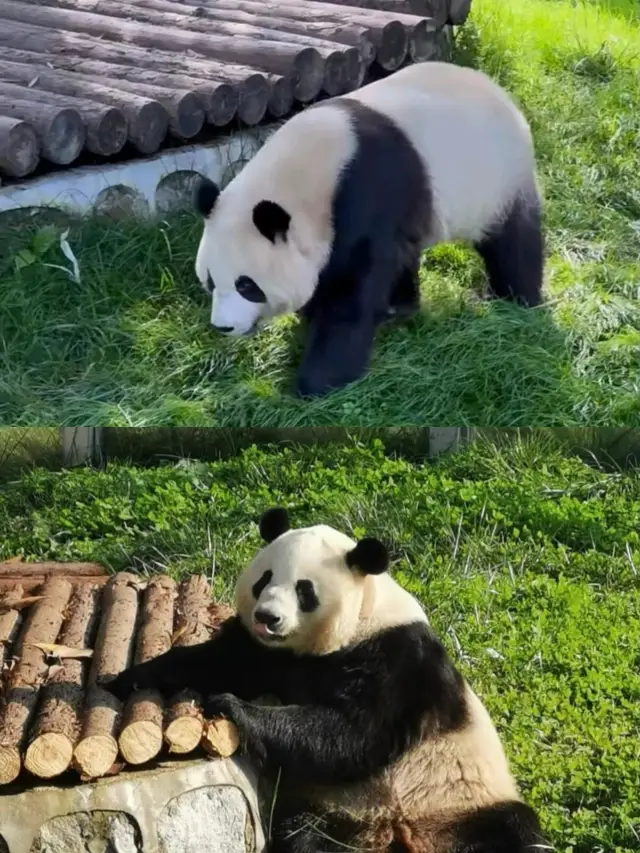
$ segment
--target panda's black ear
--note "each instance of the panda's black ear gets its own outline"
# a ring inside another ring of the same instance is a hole
[[[274,243],[277,237],[286,240],[291,218],[289,214],[280,205],[272,201],[264,200],[256,204],[253,210],[253,221],[256,227],[264,237]]]
[[[212,211],[220,194],[218,186],[212,181],[204,177],[196,187],[194,193],[194,206],[196,210],[202,217],[207,218]]]
[[[387,570],[389,563],[389,555],[386,547],[378,540],[374,538],[363,538],[356,545],[346,556],[347,565],[351,568],[357,569],[363,573],[374,575],[381,574]]]
[[[283,508],[274,508],[264,512],[259,523],[259,531],[262,538],[265,542],[269,543],[273,541],[281,535],[289,530],[289,518],[287,510]]]

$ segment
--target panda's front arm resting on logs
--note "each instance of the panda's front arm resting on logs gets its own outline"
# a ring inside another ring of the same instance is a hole
[[[384,768],[420,738],[457,722],[464,714],[458,674],[448,662],[443,649],[424,624],[399,625],[351,647],[325,655],[297,654],[293,651],[264,648],[252,638],[237,616],[228,621],[215,639],[193,647],[175,648],[151,661],[127,670],[103,685],[123,701],[135,689],[154,687],[168,697],[187,686],[207,696],[204,711],[208,719],[224,716],[238,727],[241,751],[258,764],[279,768],[295,778],[320,782],[347,782],[366,778]],[[251,700],[266,694],[275,695],[283,706],[254,705]]]

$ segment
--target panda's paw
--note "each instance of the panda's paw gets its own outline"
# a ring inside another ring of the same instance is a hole
[[[101,679],[97,682],[98,686],[105,690],[123,703],[138,687],[130,669],[122,672],[118,676]]]
[[[242,723],[244,718],[244,702],[234,695],[229,693],[223,694],[215,694],[208,696],[204,703],[203,710],[205,718],[211,720],[220,718],[224,718],[229,720],[239,727]]]

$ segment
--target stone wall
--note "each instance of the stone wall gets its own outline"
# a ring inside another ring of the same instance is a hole
[[[73,787],[43,786],[18,793],[0,796],[0,853],[147,853],[261,853],[265,842],[260,816],[256,776],[249,766],[239,760],[212,761],[201,759],[162,766],[153,770],[122,773],[115,777]]]

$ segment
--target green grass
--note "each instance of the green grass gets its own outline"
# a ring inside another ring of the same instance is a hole
[[[369,376],[324,400],[305,404],[290,393],[302,344],[295,320],[285,317],[251,340],[231,341],[215,337],[208,327],[209,303],[195,282],[193,263],[201,225],[190,216],[152,227],[96,221],[72,226],[70,241],[79,258],[83,284],[72,284],[64,273],[35,263],[16,273],[13,264],[18,249],[30,241],[33,228],[23,223],[0,234],[0,305],[4,343],[0,351],[0,424],[220,425],[243,426],[462,424],[489,426],[546,425],[640,425],[640,179],[638,140],[640,136],[640,31],[637,0],[577,2],[559,0],[474,0],[472,17],[459,33],[456,59],[486,69],[512,92],[533,124],[546,204],[548,309],[528,312],[472,298],[485,287],[480,261],[470,250],[453,245],[429,253],[423,279],[424,305],[420,316],[406,327],[385,328],[379,335]],[[60,261],[53,246],[46,260]]]
[[[636,853],[640,834],[640,535],[640,479],[637,471],[607,473],[536,440],[509,444],[498,451],[481,442],[436,464],[423,465],[385,455],[381,442],[309,448],[251,448],[236,457],[214,463],[184,463],[144,469],[125,465],[58,473],[35,469],[0,493],[1,559],[21,553],[30,558],[102,560],[113,569],[133,567],[143,573],[167,571],[178,577],[194,572],[213,573],[216,594],[227,597],[235,577],[260,545],[253,520],[267,507],[277,503],[289,506],[295,523],[326,521],[358,537],[366,533],[383,537],[392,548],[394,576],[423,601],[436,630],[493,715],[526,798],[538,809],[556,850],[565,853]]]

